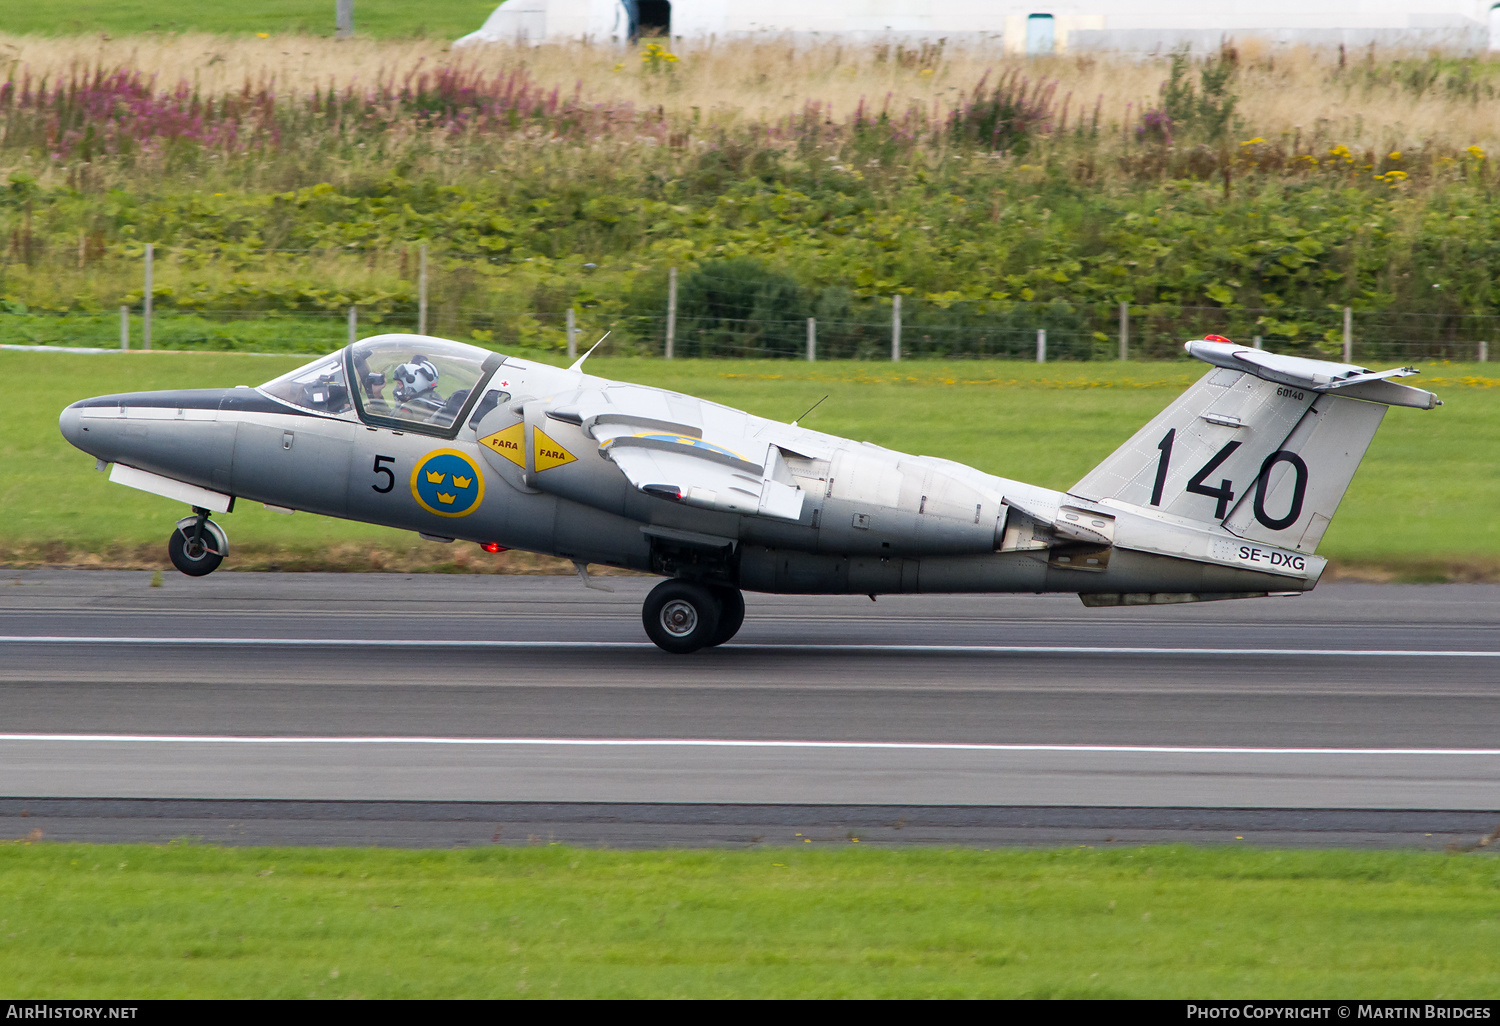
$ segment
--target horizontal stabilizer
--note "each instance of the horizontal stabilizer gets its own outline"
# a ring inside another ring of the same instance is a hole
[[[1391,405],[1430,409],[1442,404],[1434,394],[1421,389],[1396,384],[1387,379],[1414,375],[1419,372],[1411,366],[1378,373],[1359,366],[1271,353],[1226,342],[1194,340],[1186,343],[1185,348],[1193,356],[1215,366],[1244,371],[1264,380],[1316,392],[1338,392],[1349,397]]]

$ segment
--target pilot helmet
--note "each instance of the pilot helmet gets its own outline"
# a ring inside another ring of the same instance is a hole
[[[413,355],[412,361],[398,365],[391,373],[395,383],[395,395],[398,401],[407,401],[422,396],[435,388],[438,380],[438,372],[432,362],[422,355]]]

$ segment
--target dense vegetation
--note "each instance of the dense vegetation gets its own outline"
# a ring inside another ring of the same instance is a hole
[[[1000,67],[928,107],[887,98],[840,113],[818,101],[773,118],[682,106],[680,62],[651,47],[616,69],[668,106],[548,88],[519,53],[490,70],[460,63],[281,93],[270,79],[215,93],[122,67],[36,77],[21,67],[0,88],[0,306],[0,333],[46,341],[38,313],[97,314],[140,301],[142,245],[159,245],[156,308],[208,316],[181,344],[234,347],[234,314],[335,312],[356,304],[369,316],[410,324],[420,244],[432,253],[433,330],[499,344],[559,345],[562,310],[574,305],[587,332],[612,327],[627,349],[659,346],[669,266],[682,268],[679,353],[710,355],[801,353],[807,317],[817,317],[823,356],[887,354],[891,295],[903,294],[907,353],[1029,354],[1037,326],[1050,330],[1053,354],[1083,357],[1111,354],[1118,303],[1132,306],[1136,349],[1168,355],[1182,336],[1212,330],[1265,336],[1274,348],[1337,343],[1344,305],[1356,308],[1370,359],[1402,356],[1413,342],[1426,352],[1471,358],[1500,302],[1500,212],[1490,200],[1498,172],[1480,141],[1432,137],[1408,150],[1359,138],[1328,118],[1282,133],[1250,123],[1239,92],[1265,70],[1231,49],[1206,61],[1163,61],[1157,94],[1114,121],[1023,66]],[[1328,97],[1396,95],[1476,109],[1492,102],[1497,64],[1456,58],[1344,61],[1323,68]],[[919,77],[944,73],[942,52],[888,50],[879,58]]]

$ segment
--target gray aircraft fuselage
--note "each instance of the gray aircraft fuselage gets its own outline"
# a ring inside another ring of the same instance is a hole
[[[316,409],[249,387],[121,394],[83,400],[63,411],[60,428],[69,442],[98,459],[224,498],[241,501],[411,530],[429,538],[457,539],[759,591],[788,593],[1075,592],[1106,604],[1302,591],[1313,587],[1325,561],[1305,550],[1228,535],[1213,519],[1214,496],[1197,515],[1038,488],[933,457],[916,456],[760,418],[668,391],[616,383],[584,373],[486,353],[483,369],[447,428],[421,423],[387,396]],[[741,474],[745,488],[642,481],[640,465]],[[409,349],[458,345],[414,336],[386,336]],[[634,432],[601,442],[615,420]],[[749,461],[742,454],[752,444],[769,454]],[[710,437],[742,440],[738,447],[708,442]],[[126,481],[164,495],[174,490]],[[349,379],[369,373],[346,366]],[[753,479],[764,470],[760,495]]]

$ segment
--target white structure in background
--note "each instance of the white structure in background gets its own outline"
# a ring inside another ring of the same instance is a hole
[[[943,38],[1002,43],[1007,52],[1041,54],[1080,50],[1163,51],[1186,45],[1196,50],[1216,49],[1226,36],[1264,38],[1274,43],[1348,46],[1381,45],[1500,50],[1500,0],[1184,0],[1060,0],[1019,3],[1014,0],[761,0],[751,4],[718,0],[504,0],[479,30],[457,41],[457,45],[486,42],[625,41],[638,36],[665,35],[677,42],[749,36]]]
[[[595,42],[609,41],[626,42],[631,36],[631,12],[622,0],[507,0],[500,4],[479,29],[455,41],[460,46],[478,43],[515,42],[537,44],[548,41],[585,40]]]

